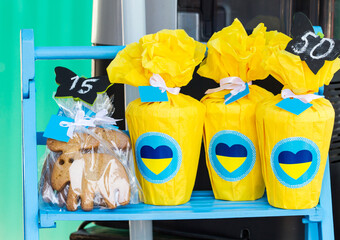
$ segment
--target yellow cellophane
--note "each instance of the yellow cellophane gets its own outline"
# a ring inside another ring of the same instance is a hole
[[[265,187],[262,177],[260,161],[258,150],[258,144],[255,123],[255,111],[257,103],[265,99],[273,96],[271,93],[260,87],[255,85],[250,85],[250,93],[237,101],[227,105],[224,104],[224,96],[230,92],[226,90],[206,95],[201,101],[206,107],[206,111],[207,111],[204,128],[204,141],[206,152],[206,162],[214,194],[216,199],[230,200],[235,201],[254,200],[263,196]],[[226,129],[236,131],[248,137],[252,142],[256,150],[256,159],[255,164],[252,169],[243,179],[236,181],[227,181],[220,177],[213,168],[209,160],[208,149],[211,140],[214,135],[219,132]]]
[[[315,207],[318,204],[324,171],[327,159],[330,144],[334,121],[334,110],[330,102],[326,99],[322,98],[316,99],[311,102],[313,106],[303,112],[298,116],[275,106],[278,102],[282,101],[281,95],[277,96],[258,104],[256,115],[256,125],[261,155],[263,176],[267,190],[268,201],[273,206],[286,209],[303,209]],[[271,164],[271,156],[274,146],[283,139],[291,138],[294,137],[301,137],[306,138],[314,142],[319,149],[321,160],[318,171],[313,179],[307,185],[297,188],[292,188],[284,186],[277,178],[274,173]]]
[[[145,203],[160,205],[178,205],[189,201],[193,188],[196,175],[203,132],[203,124],[205,112],[204,105],[191,97],[182,94],[174,95],[167,93],[169,101],[165,102],[156,102],[142,103],[139,98],[129,104],[126,111],[126,116],[133,147],[136,151],[136,142],[142,134],[155,133],[165,134],[176,141],[181,151],[182,156],[181,165],[174,176],[161,182],[156,182],[142,175],[140,169],[136,170],[138,179],[142,187]],[[134,86],[150,86],[150,77],[159,73],[168,88],[181,87],[187,85],[191,79],[195,68],[203,60],[206,49],[205,45],[196,41],[187,35],[184,30],[163,30],[159,32],[142,37],[139,42],[126,46],[109,65],[107,69],[108,75],[111,82],[128,84]],[[150,158],[148,169],[160,163],[154,159]],[[162,172],[155,172],[151,170],[154,174],[162,174]],[[138,153],[134,152],[135,158]]]
[[[176,205],[185,203],[189,201],[193,189],[197,171],[203,132],[203,124],[205,112],[205,106],[189,96],[183,94],[175,95],[168,94],[169,102],[142,103],[139,98],[129,104],[126,111],[127,122],[130,127],[129,131],[134,150],[136,141],[142,134],[150,132],[157,132],[164,133],[176,140],[180,147],[182,152],[182,162],[179,170],[175,177],[164,183],[155,184],[148,181],[143,177],[138,168],[136,174],[143,190],[144,200],[146,204],[163,205]]]

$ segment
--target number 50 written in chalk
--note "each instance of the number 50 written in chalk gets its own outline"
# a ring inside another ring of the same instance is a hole
[[[312,32],[306,32],[301,38],[301,39],[304,43],[303,47],[297,48],[298,43],[294,46],[292,46],[292,50],[295,51],[293,52],[299,55],[304,53],[308,54],[309,51],[309,56],[313,59],[321,59],[326,57],[333,51],[335,44],[334,40],[333,39],[325,38],[321,39],[321,41],[313,47],[310,43],[307,38],[310,36],[314,38],[316,38],[320,37]],[[314,54],[317,48],[322,47],[325,42],[328,42],[329,44],[328,50],[324,53]]]

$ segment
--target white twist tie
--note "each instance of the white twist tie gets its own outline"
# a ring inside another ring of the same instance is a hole
[[[177,95],[179,94],[180,90],[180,88],[178,87],[171,88],[166,86],[166,84],[163,78],[158,74],[153,74],[150,78],[150,80],[149,81],[151,86],[155,87],[159,87],[162,92],[162,93],[166,91],[172,94]]]
[[[229,77],[225,78],[222,78],[220,81],[220,87],[212,89],[209,89],[204,93],[207,94],[218,92],[224,90],[231,90],[230,92],[231,96],[230,96],[223,102],[226,102],[231,98],[246,89],[246,84],[241,78],[237,77]],[[248,82],[248,85],[252,85],[252,81]]]
[[[97,113],[93,119],[94,124],[97,125],[106,125],[104,124],[113,125],[117,125],[117,121],[121,121],[123,119],[115,119],[107,116],[108,114],[108,112],[105,108]]]
[[[75,117],[74,122],[61,121],[59,125],[63,127],[68,127],[67,136],[71,138],[73,138],[73,135],[74,131],[77,126],[95,127],[94,120],[87,116],[85,116],[85,112],[82,110],[78,110]]]
[[[284,99],[289,98],[293,98],[298,99],[305,103],[310,103],[312,100],[320,98],[324,98],[324,96],[322,95],[311,94],[299,95],[294,94],[290,89],[285,89],[281,91],[281,97]]]

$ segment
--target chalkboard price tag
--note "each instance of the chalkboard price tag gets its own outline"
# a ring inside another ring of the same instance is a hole
[[[97,97],[97,94],[105,92],[110,85],[112,85],[107,76],[101,76],[89,78],[80,77],[76,74],[70,70],[64,67],[55,67],[56,78],[56,82],[59,86],[55,95],[56,98],[72,97],[76,100],[81,100],[91,105],[93,104]]]
[[[291,33],[293,38],[288,44],[285,50],[293,54],[300,56],[301,60],[304,60],[313,73],[316,74],[321,68],[324,64],[325,60],[331,61],[336,59],[340,54],[340,41],[327,38],[322,38],[318,35],[314,33],[313,27],[310,21],[307,16],[302,13],[296,13],[294,16]]]

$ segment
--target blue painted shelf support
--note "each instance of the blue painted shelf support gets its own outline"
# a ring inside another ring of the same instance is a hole
[[[303,221],[306,230],[305,240],[334,240],[334,234],[331,197],[329,163],[326,166],[319,204],[314,209],[288,210],[275,208],[269,205],[266,196],[255,201],[247,201],[239,202],[216,200],[211,191],[199,191],[193,192],[191,199],[188,203],[177,206],[154,206],[141,203],[128,205],[112,210],[104,210],[94,209],[88,213],[81,210],[73,212],[46,204],[38,202],[38,192],[37,145],[45,145],[46,141],[41,134],[36,132],[36,106],[34,73],[36,60],[63,59],[113,59],[124,46],[52,47],[34,47],[34,41],[33,30],[21,30],[21,70],[22,92],[22,119],[23,149],[22,162],[23,166],[24,226],[24,239],[29,240],[39,240],[39,228],[51,228],[56,226],[56,221],[82,220],[95,221],[109,221],[130,220],[132,235],[146,239],[152,239],[152,220],[199,219],[238,218],[261,217],[304,216]],[[319,94],[323,94],[323,88],[321,88]]]

